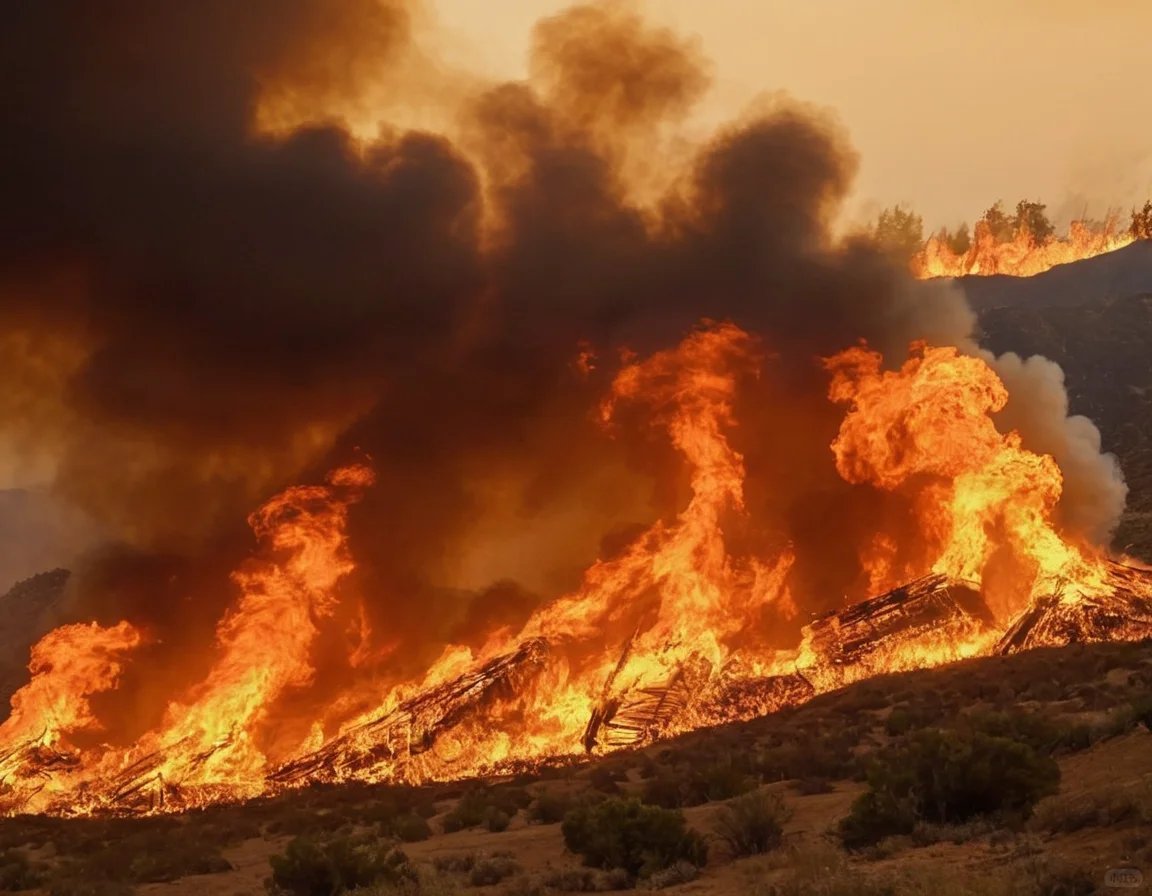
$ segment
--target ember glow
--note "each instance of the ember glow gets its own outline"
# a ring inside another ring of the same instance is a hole
[[[1152,574],[1105,554],[1127,490],[1091,422],[1070,416],[1059,370],[1042,359],[984,355],[963,293],[948,284],[915,284],[879,245],[836,231],[857,165],[846,135],[831,115],[778,95],[704,136],[688,118],[710,83],[698,42],[646,22],[630,4],[589,2],[540,23],[525,81],[499,83],[439,69],[405,0],[122,3],[95,16],[81,4],[42,0],[6,18],[17,77],[0,78],[11,138],[3,142],[0,271],[1,434],[49,484],[51,497],[88,515],[102,540],[76,561],[55,630],[39,641],[0,734],[0,811],[63,814],[173,811],[323,782],[444,780],[528,770],[772,711],[868,675],[1071,641],[1140,637],[1152,631]]]

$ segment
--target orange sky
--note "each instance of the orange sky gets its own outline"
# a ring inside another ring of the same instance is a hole
[[[874,203],[908,202],[921,211],[929,225],[971,220],[996,199],[1038,198],[1057,216],[1088,209],[1101,212],[1108,203],[1139,204],[1152,193],[1152,80],[1147,51],[1152,29],[1152,0],[760,0],[641,0],[650,19],[697,36],[714,65],[714,89],[700,116],[705,123],[740,111],[760,92],[782,90],[838,111],[862,157],[856,204],[863,213]],[[524,75],[531,23],[571,4],[562,0],[429,0],[458,62],[504,78]]]

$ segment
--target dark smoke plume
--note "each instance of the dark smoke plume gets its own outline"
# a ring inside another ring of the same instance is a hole
[[[449,136],[384,126],[376,139],[359,138],[339,116],[364,110],[367,86],[402,92],[419,52],[414,11],[397,0],[208,0],[198,3],[38,1],[7,12],[0,56],[0,102],[7,131],[0,153],[0,318],[5,329],[58,348],[54,377],[41,378],[33,401],[4,403],[5,424],[54,457],[56,491],[99,520],[124,548],[94,562],[83,600],[100,615],[133,614],[193,653],[228,598],[223,576],[249,546],[243,516],[270,493],[363,449],[375,460],[379,484],[354,511],[355,591],[365,599],[373,629],[396,641],[397,674],[426,660],[448,639],[470,643],[572,585],[589,561],[677,503],[672,453],[643,432],[611,440],[588,417],[611,374],[612,349],[662,347],[702,317],[731,319],[762,334],[771,359],[760,385],[744,399],[736,445],[747,457],[749,508],[764,538],[797,545],[796,587],[808,613],[839,603],[857,580],[856,541],[887,508],[884,496],[861,497],[836,476],[828,448],[842,412],[825,401],[826,378],[818,358],[865,339],[898,359],[911,339],[965,340],[973,321],[958,293],[918,294],[870,244],[832,239],[828,228],[852,182],[856,161],[834,120],[786,99],[722,130],[650,188],[642,173],[661,166],[658,149],[708,85],[708,68],[693,43],[645,24],[625,5],[582,5],[538,26],[529,82],[469,83],[444,101]],[[572,365],[580,341],[596,346],[604,362],[587,378]]]

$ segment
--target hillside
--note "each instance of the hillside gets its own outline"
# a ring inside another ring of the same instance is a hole
[[[442,896],[475,892],[524,896],[674,885],[681,892],[720,896],[956,894],[1088,894],[1101,890],[1108,869],[1152,864],[1152,642],[1045,649],[867,680],[776,714],[565,767],[539,769],[515,779],[419,786],[315,786],[248,803],[153,818],[0,819],[0,891],[34,887],[59,896],[115,896],[131,892],[222,895],[261,893],[278,856],[289,855],[303,877],[340,870],[374,884],[359,891],[378,896]],[[1123,465],[1132,492],[1116,545],[1152,560],[1152,290],[1152,246],[1141,245],[1027,279],[1000,277],[962,280],[980,311],[982,343],[992,351],[1046,355],[1064,367],[1073,411],[1092,417]],[[707,842],[708,857],[634,870],[585,866],[567,841],[560,821],[572,814],[635,797],[665,825],[684,824]],[[954,787],[1010,791],[1048,762],[1060,780],[1020,805],[1001,805],[963,817],[932,816],[907,794],[880,787],[909,786],[902,769],[939,735]],[[59,569],[20,583],[0,600],[0,645],[11,662],[0,668],[0,697],[5,701],[24,675],[21,665],[31,642],[57,620],[68,573]],[[749,808],[774,814],[783,835],[761,853],[743,856],[721,833],[722,820]],[[896,794],[887,815],[867,816],[864,842],[850,841],[841,824],[871,798],[881,803]],[[277,892],[321,896],[334,892],[316,881]],[[1006,753],[965,765],[990,745]],[[43,767],[66,759],[46,744]]]
[[[998,307],[1027,308],[1033,310],[1074,306],[1101,300],[1121,298],[1152,291],[1152,241],[1138,241],[1116,251],[1056,267],[1031,277],[1017,277],[1002,275],[962,277],[957,281],[964,289],[973,308],[979,313]]]
[[[701,869],[682,864],[644,879],[647,886],[680,884],[678,892],[724,896],[800,896],[804,894],[1018,894],[1093,893],[1111,867],[1152,867],[1152,643],[1079,646],[971,661],[944,668],[875,678],[770,717],[692,734],[638,751],[510,780],[406,788],[361,786],[313,788],[239,806],[214,808],[175,817],[74,820],[23,818],[0,820],[1,875],[49,884],[53,893],[113,894],[131,892],[200,896],[260,893],[272,859],[295,840],[294,850],[388,850],[391,882],[363,891],[374,894],[538,894],[620,889],[631,882],[622,873],[586,868],[567,848],[560,820],[575,807],[628,796],[683,812],[689,826],[708,840],[708,859]],[[1058,791],[1039,802],[1030,818],[1010,814],[958,824],[919,823],[910,835],[882,837],[873,845],[848,852],[839,843],[836,828],[866,789],[867,769],[933,727],[1007,737],[1056,758],[1060,772]],[[719,815],[750,793],[777,795],[783,803],[783,841],[763,854],[737,858],[718,834]]]

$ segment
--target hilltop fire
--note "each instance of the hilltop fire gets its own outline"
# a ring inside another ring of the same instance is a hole
[[[920,278],[1002,275],[1031,276],[1048,270],[1056,266],[1094,257],[1123,248],[1135,242],[1137,237],[1131,230],[1120,227],[1116,219],[1110,219],[1099,226],[1085,221],[1073,221],[1065,238],[1038,240],[1026,230],[1020,230],[1007,240],[998,240],[984,220],[977,223],[970,248],[963,252],[956,252],[941,238],[932,236],[912,259],[910,265],[913,274]]]
[[[599,410],[608,425],[624,404],[640,407],[673,445],[688,477],[690,497],[676,516],[658,521],[615,555],[589,567],[579,588],[542,606],[518,629],[499,629],[477,648],[452,644],[422,672],[384,686],[384,668],[371,670],[315,717],[304,739],[287,745],[277,731],[277,702],[289,691],[309,688],[315,675],[313,646],[341,601],[339,586],[353,568],[344,533],[350,508],[374,481],[367,461],[341,467],[321,485],[290,488],[250,517],[262,552],[232,576],[237,596],[217,628],[215,660],[202,683],[172,697],[158,726],[124,747],[110,746],[88,702],[94,693],[111,691],[145,635],[128,619],[113,627],[72,625],[50,633],[33,649],[32,681],[14,696],[12,714],[0,730],[3,805],[8,812],[88,813],[101,810],[172,810],[320,781],[419,781],[502,773],[578,755],[640,744],[691,728],[759,715],[869,674],[929,666],[969,656],[1079,640],[1144,637],[1152,632],[1152,577],[1061,536],[1054,521],[1062,474],[1051,458],[1023,449],[1018,433],[997,431],[992,416],[1008,400],[1004,386],[985,362],[947,347],[914,346],[904,366],[883,372],[879,354],[856,346],[827,359],[830,400],[847,408],[830,453],[844,481],[904,495],[915,520],[903,535],[877,526],[862,564],[872,588],[885,593],[810,622],[790,648],[768,644],[763,619],[797,615],[790,576],[795,559],[789,545],[748,537],[744,460],[731,443],[740,378],[761,373],[766,356],[758,338],[732,324],[706,324],[671,349],[623,364]]]

